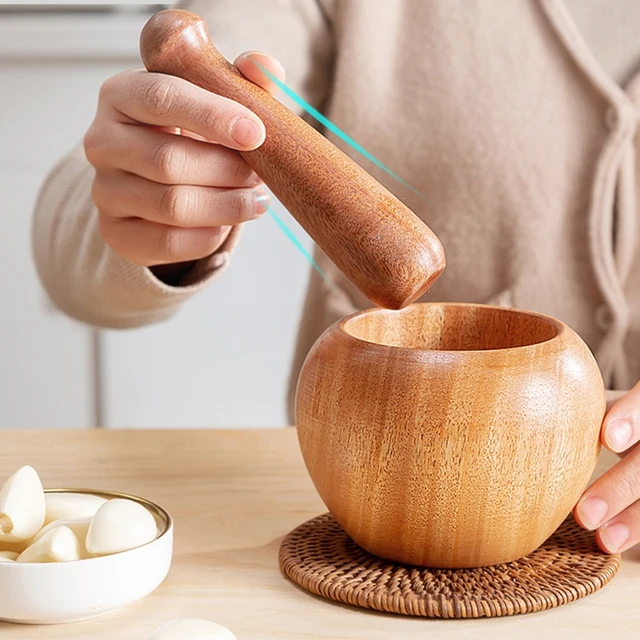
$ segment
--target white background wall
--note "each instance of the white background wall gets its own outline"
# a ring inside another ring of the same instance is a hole
[[[2,275],[0,326],[0,428],[23,427],[253,427],[282,426],[286,424],[285,391],[309,265],[268,215],[246,227],[232,266],[210,289],[188,303],[175,318],[161,325],[123,332],[96,332],[63,316],[49,306],[33,269],[30,242],[31,214],[39,186],[53,163],[81,137],[93,118],[99,86],[109,76],[122,69],[140,66],[137,50],[139,32],[148,16],[129,11],[112,15],[0,15],[0,223],[0,267]],[[312,242],[291,217],[276,204],[276,209],[309,250]]]

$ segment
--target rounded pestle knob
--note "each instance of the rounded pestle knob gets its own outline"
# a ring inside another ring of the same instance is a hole
[[[143,63],[148,71],[180,77],[207,90],[240,103],[256,114],[266,126],[266,139],[257,150],[239,152],[244,159],[343,274],[373,303],[383,308],[400,309],[417,300],[441,274],[445,267],[444,251],[439,239],[425,223],[362,168],[320,133],[263,89],[246,79],[212,44],[205,20],[189,11],[171,9],[160,11],[150,18],[141,32],[140,47]]]

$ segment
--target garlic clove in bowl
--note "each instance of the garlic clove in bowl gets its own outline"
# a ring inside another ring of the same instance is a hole
[[[15,552],[7,551],[0,551],[0,562],[11,562],[16,560],[19,554]]]
[[[46,512],[44,525],[47,525],[57,520],[74,520],[94,516],[97,511],[107,500],[101,496],[85,493],[75,493],[71,492],[57,493],[49,493],[45,493]]]
[[[35,542],[28,547],[15,561],[19,563],[35,563],[68,562],[79,560],[81,557],[81,551],[80,544],[77,537],[69,527],[63,525],[54,527],[45,533]]]
[[[43,525],[46,511],[44,491],[40,478],[34,468],[30,466],[23,466],[8,478],[0,490],[0,541],[9,542],[18,542],[28,540],[34,536]]]
[[[31,541],[30,544],[32,545],[39,541],[46,534],[53,529],[60,526],[68,527],[75,535],[78,540],[80,547],[80,557],[81,559],[90,557],[86,549],[86,539],[89,527],[93,517],[86,517],[75,519],[62,519],[53,521],[42,528]]]
[[[108,501],[98,509],[89,526],[86,538],[86,550],[93,556],[99,556],[117,553],[132,549],[147,544],[156,538],[158,531],[156,522],[151,513],[140,504],[131,500],[123,499],[114,499]]]

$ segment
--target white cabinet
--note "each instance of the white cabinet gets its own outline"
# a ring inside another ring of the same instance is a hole
[[[255,427],[285,424],[285,389],[309,265],[268,216],[247,226],[232,266],[213,286],[186,305],[175,318],[161,325],[123,332],[96,332],[59,314],[47,303],[33,267],[30,242],[31,212],[41,182],[55,161],[80,139],[93,117],[100,83],[118,71],[140,65],[137,48],[140,30],[149,15],[129,10],[116,13],[0,15],[0,221],[0,267],[2,271],[0,327],[0,429],[12,427]],[[310,240],[278,205],[277,210],[310,249]]]

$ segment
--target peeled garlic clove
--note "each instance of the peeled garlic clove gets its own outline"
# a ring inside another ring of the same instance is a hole
[[[94,516],[98,509],[107,501],[106,499],[95,495],[75,493],[45,493],[46,511],[44,525],[47,525],[57,520],[70,519],[77,519]]]
[[[67,562],[81,559],[81,551],[80,544],[76,536],[70,528],[65,526],[57,526],[47,532],[36,542],[31,545],[21,554],[17,557],[17,562],[43,563],[58,562]]]
[[[64,519],[53,521],[41,529],[32,540],[30,544],[34,544],[51,530],[60,526],[65,526],[72,530],[78,540],[80,547],[80,552],[81,558],[88,558],[89,555],[86,549],[86,539],[89,527],[93,517],[87,517],[76,519]]]
[[[0,562],[10,562],[15,561],[18,557],[19,554],[14,552],[6,551],[0,551]]]
[[[227,628],[208,620],[200,619],[182,619],[172,621],[161,626],[153,633],[149,640],[237,640],[235,635]]]
[[[108,501],[98,509],[89,527],[86,539],[86,547],[89,554],[96,556],[117,553],[141,546],[155,539],[157,534],[157,526],[154,518],[149,511],[140,504],[131,500],[118,498]]]
[[[43,488],[37,472],[30,466],[23,466],[7,480],[0,491],[0,541],[13,542],[18,542],[32,538],[42,526],[44,522],[46,507]]]

